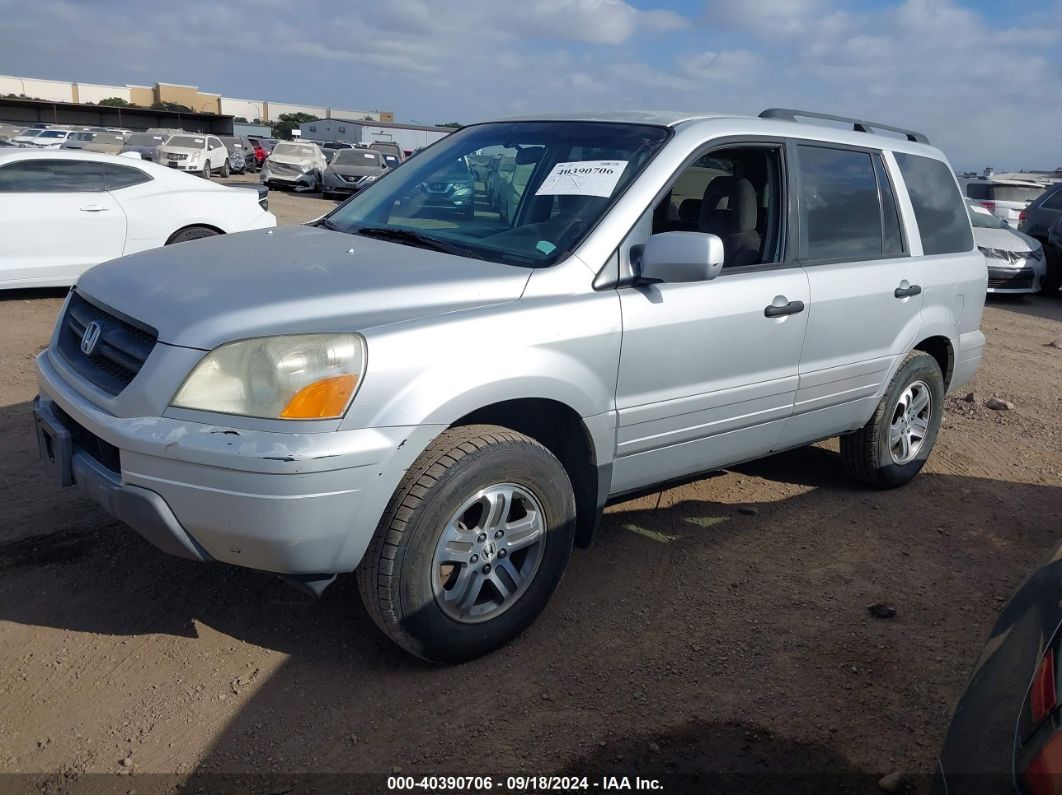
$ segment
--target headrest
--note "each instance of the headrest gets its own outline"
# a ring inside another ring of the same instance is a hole
[[[717,228],[722,217],[713,215],[715,211],[727,210],[734,218],[726,224],[733,226],[728,233],[753,231],[758,219],[755,191],[749,179],[730,176],[719,176],[712,180],[706,188],[700,210],[699,223],[702,229]]]

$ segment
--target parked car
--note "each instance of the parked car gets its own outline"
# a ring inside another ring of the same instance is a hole
[[[220,234],[275,226],[275,218],[260,204],[262,197],[252,190],[230,188],[202,183],[194,178],[142,160],[76,151],[29,151],[23,149],[0,152],[0,237],[5,241],[0,250],[0,289],[72,285],[85,270],[106,260],[182,241]]]
[[[846,120],[855,131],[798,122],[793,111],[766,111],[763,118],[638,112],[471,124],[432,146],[315,222],[123,257],[85,273],[61,313],[51,346],[37,357],[41,394],[34,408],[41,449],[56,482],[76,485],[165,551],[202,561],[219,561],[272,572],[316,594],[353,569],[372,619],[402,647],[432,661],[464,660],[488,653],[524,630],[544,608],[565,569],[573,543],[588,545],[605,503],[674,480],[840,434],[841,461],[857,480],[875,489],[901,487],[921,471],[940,429],[945,395],[973,377],[986,339],[979,329],[987,275],[954,174],[942,154],[917,133],[871,134],[884,125]],[[490,145],[514,153],[537,148],[536,167],[510,219],[455,214],[442,221],[420,198],[423,184],[452,183],[456,163]],[[705,178],[695,231],[667,231],[670,186],[707,157],[719,175]],[[95,353],[93,323],[118,351]]]
[[[264,161],[272,151],[277,142],[277,139],[252,136],[247,136],[255,148],[257,161],[260,168]]]
[[[976,243],[986,260],[988,271],[988,293],[1034,293],[1039,290],[1045,277],[1045,258],[1044,249],[1038,241],[1010,227],[1007,222],[1001,220],[978,202],[968,199],[967,203]]]
[[[34,126],[23,130],[11,140],[16,144],[21,146],[30,142],[42,133],[45,128],[38,127]]]
[[[516,156],[506,154],[498,157],[491,162],[486,185],[486,197],[488,206],[495,211],[500,210],[501,197],[505,184],[511,181],[516,168]]]
[[[128,137],[119,153],[134,152],[139,154],[142,159],[150,161],[157,162],[156,150],[170,139],[171,133],[151,132],[135,133]]]
[[[1015,180],[980,179],[967,182],[965,195],[981,203],[995,215],[1014,226],[1018,225],[1021,212],[1044,191],[1044,186],[1038,182]]]
[[[349,149],[338,149],[323,174],[322,183],[323,198],[328,199],[342,195],[355,193],[373,182],[388,171],[381,154],[377,152],[365,149],[347,148]]]
[[[404,151],[397,143],[385,141],[377,141],[368,145],[369,149],[377,151],[384,155],[386,161],[390,167],[394,167],[400,164],[406,159]]]
[[[1046,273],[1041,292],[1045,294],[1055,294],[1062,285],[1062,248],[1049,244],[1049,230],[1062,216],[1062,182],[1051,186],[1032,202],[1021,212],[1018,229],[1024,233],[1034,238],[1044,245],[1046,257]]]
[[[1057,792],[1062,778],[1062,570],[1062,546],[1058,546],[1050,560],[1027,578],[1003,609],[974,667],[967,687],[958,702],[939,757],[937,775],[932,788],[933,795],[981,795],[985,793],[1020,793],[1024,795],[1049,795]]]
[[[257,164],[254,145],[246,137],[225,136],[219,137],[229,153],[229,167],[231,172],[242,173],[248,172],[253,173],[257,171]],[[235,155],[239,156],[237,162]]]
[[[58,148],[66,150],[80,150],[91,144],[107,145],[118,153],[125,145],[125,136],[120,133],[105,131],[84,131],[75,133]]]
[[[205,134],[200,135],[189,133],[171,136],[164,144],[158,146],[155,151],[156,163],[178,170],[194,172],[205,178],[209,179],[213,173],[217,172],[224,178],[230,175],[227,149],[217,136]]]
[[[536,162],[523,162],[516,159],[514,171],[507,173],[507,178],[500,180],[498,185],[497,208],[501,218],[506,221],[514,218],[531,177],[536,166]]]
[[[75,131],[67,129],[52,129],[50,128],[41,130],[35,135],[22,142],[21,145],[28,148],[57,149],[71,137],[75,135]]]
[[[261,171],[261,182],[271,188],[284,188],[315,191],[321,189],[323,175],[327,162],[321,148],[315,143],[282,141],[277,143],[263,165]]]

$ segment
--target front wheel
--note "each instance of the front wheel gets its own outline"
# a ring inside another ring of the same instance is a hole
[[[939,364],[930,354],[914,350],[906,358],[892,379],[873,416],[862,429],[840,438],[840,450],[844,467],[853,477],[874,488],[887,489],[904,485],[920,471],[928,457],[936,440],[943,414],[944,383]]]
[[[499,648],[526,629],[543,610],[558,583],[569,558],[575,531],[575,498],[565,469],[547,449],[527,436],[498,426],[476,425],[447,430],[417,459],[396,491],[357,573],[361,596],[374,622],[402,648],[421,658],[437,662],[458,662],[473,659]]]
[[[228,178],[231,173],[229,161],[226,158],[223,162],[220,172],[220,176],[223,178]]]

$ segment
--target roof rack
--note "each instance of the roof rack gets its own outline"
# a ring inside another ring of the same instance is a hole
[[[929,140],[924,134],[910,130],[890,125],[836,115],[794,109],[778,108],[769,108],[759,114],[759,118],[776,119],[797,122],[797,117],[826,120],[852,124],[852,131],[870,133],[876,130],[884,130],[904,135],[908,141],[927,144]]]

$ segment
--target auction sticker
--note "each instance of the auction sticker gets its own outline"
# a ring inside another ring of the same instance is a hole
[[[536,191],[536,195],[577,195],[610,197],[629,161],[595,160],[557,163]]]

